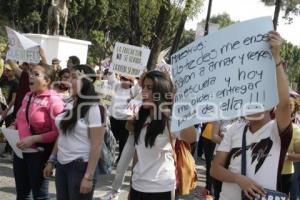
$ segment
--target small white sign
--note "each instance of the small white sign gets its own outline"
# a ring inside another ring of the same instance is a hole
[[[9,49],[6,56],[6,59],[10,59],[12,60],[19,61],[19,63],[27,62],[28,63],[39,63],[40,61],[39,46],[38,44],[19,33],[12,29],[6,26],[6,30],[8,38],[8,43]]]
[[[113,71],[114,71],[119,74],[132,77],[139,77],[142,73],[146,66],[149,58],[150,53],[150,49],[140,47],[116,42],[112,58],[112,63]]]
[[[11,129],[5,128],[1,128],[2,131],[4,135],[10,146],[11,146],[15,153],[19,158],[23,158],[22,150],[17,147],[17,143],[21,141],[20,140],[18,130]]]

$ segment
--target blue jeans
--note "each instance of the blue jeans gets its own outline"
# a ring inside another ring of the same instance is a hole
[[[44,170],[46,160],[42,153],[23,153],[23,160],[14,155],[13,162],[13,169],[15,180],[17,196],[16,200],[31,200],[31,192],[32,192],[34,200],[50,200],[49,196],[48,189],[49,182],[43,178],[43,168]]]
[[[94,178],[93,187],[92,191],[89,193],[85,194],[81,194],[80,191],[80,185],[86,171],[87,165],[88,163],[79,159],[74,161],[70,163],[62,165],[63,164],[58,163],[57,165],[55,178],[56,188],[57,200],[91,200],[93,199],[93,195],[94,189],[96,182],[96,178]],[[94,173],[97,174],[97,172]]]
[[[292,176],[292,182],[290,192],[290,199],[292,200],[296,200],[300,199],[300,162],[294,162],[294,166],[295,170],[294,174]]]

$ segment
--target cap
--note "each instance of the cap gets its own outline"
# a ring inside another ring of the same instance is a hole
[[[5,64],[4,67],[4,69],[11,71],[13,70],[11,66],[9,64]]]
[[[55,59],[52,59],[52,64],[60,64],[61,61],[57,58],[53,58]]]

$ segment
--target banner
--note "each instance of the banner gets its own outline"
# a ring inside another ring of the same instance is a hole
[[[132,77],[139,77],[142,73],[146,66],[149,58],[150,53],[150,49],[140,47],[116,42],[112,58],[113,71],[114,71],[119,74]]]
[[[33,41],[29,39],[12,29],[6,26],[6,30],[8,38],[8,43],[9,49],[6,56],[6,59],[9,59],[17,61],[21,64],[24,62],[31,63],[40,63],[39,45]]]
[[[129,116],[135,116],[137,115],[141,105],[142,105],[142,100],[136,99],[131,99],[126,108],[125,113]]]
[[[217,32],[208,35],[199,39],[185,47],[171,56],[172,70],[173,77],[176,88],[176,92],[175,103],[173,109],[171,127],[172,131],[177,131],[198,123],[225,119],[229,120],[234,118],[264,111],[273,108],[278,102],[276,82],[275,65],[269,44],[267,42],[269,31],[273,30],[272,20],[271,17],[262,17],[229,26]]]
[[[98,93],[100,96],[100,104],[103,105],[110,106],[112,104],[112,100],[114,95],[114,93],[113,89],[111,85],[109,85],[107,80],[101,80],[103,81],[99,81],[95,82],[95,85],[94,85],[96,93]]]

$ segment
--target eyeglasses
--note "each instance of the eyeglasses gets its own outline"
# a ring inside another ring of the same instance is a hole
[[[33,78],[44,77],[44,74],[36,72],[30,72],[29,75],[30,78]]]

